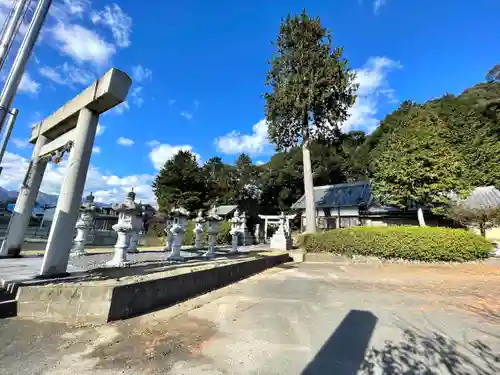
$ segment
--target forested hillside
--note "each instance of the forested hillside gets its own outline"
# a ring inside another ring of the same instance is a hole
[[[383,202],[403,205],[409,199],[419,202],[438,203],[443,201],[442,192],[451,190],[465,194],[473,188],[478,186],[493,185],[498,187],[500,183],[500,104],[500,82],[491,82],[478,84],[456,97],[450,94],[445,95],[441,98],[419,105],[406,101],[395,111],[384,119],[376,130],[357,151],[357,158],[367,165],[369,179],[373,180],[376,194]]]
[[[479,83],[457,96],[449,94],[422,104],[404,101],[399,108],[384,118],[374,132],[367,136],[362,132],[357,131],[341,134],[328,143],[314,142],[311,148],[315,186],[368,179],[373,181],[376,194],[387,203],[403,204],[408,197],[418,201],[436,202],[440,200],[439,192],[452,190],[465,192],[476,186],[493,185],[500,187],[500,82]],[[181,152],[168,162],[159,174],[153,186],[161,209],[166,209],[175,204],[184,204],[192,211],[201,208],[207,208],[216,202],[220,204],[236,203],[251,212],[270,213],[289,208],[303,193],[302,156],[299,148],[294,148],[286,152],[280,152],[273,155],[268,163],[256,166],[248,155],[241,154],[235,165],[224,164],[219,157],[213,157],[202,166],[198,165],[193,155],[187,152]]]

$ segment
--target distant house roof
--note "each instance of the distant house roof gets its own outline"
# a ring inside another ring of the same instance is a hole
[[[369,182],[365,181],[360,181],[358,182],[314,187],[314,196],[316,208],[346,207],[351,206],[366,206],[370,204],[372,199],[371,187]],[[292,209],[305,209],[305,198],[304,195],[292,206]]]
[[[495,208],[500,207],[500,191],[493,186],[485,186],[483,187],[478,187],[474,189],[464,202],[466,206],[474,209],[483,208]]]
[[[220,205],[222,206],[214,207],[214,209],[213,209],[217,215],[221,216],[225,216],[232,213],[238,206],[236,205]]]

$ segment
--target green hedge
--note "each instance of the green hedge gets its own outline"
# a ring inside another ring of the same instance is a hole
[[[217,237],[217,245],[226,245],[231,243],[231,236],[230,232],[231,228],[231,223],[227,221],[222,221],[220,224],[220,229],[219,233]],[[193,230],[195,226],[194,220],[189,220],[186,232],[183,241],[183,245],[188,246],[194,246],[195,242],[195,234]],[[206,224],[204,224],[204,231],[202,237],[202,242],[203,246],[206,246],[208,237],[208,235],[205,230],[206,230]]]
[[[358,227],[338,229],[320,233],[301,235],[300,244],[309,252],[327,252],[350,256],[354,255],[373,256],[386,259],[394,259],[417,260],[430,262],[437,261],[455,261],[460,262],[486,258],[492,250],[492,244],[484,238],[464,229],[456,229],[435,227],[394,226],[390,227]]]

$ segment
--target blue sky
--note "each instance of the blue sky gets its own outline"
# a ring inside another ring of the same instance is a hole
[[[148,1],[124,0],[116,3],[99,0],[55,0],[14,105],[21,110],[4,162],[4,171],[0,179],[0,186],[17,190],[33,147],[26,142],[31,126],[54,111],[110,68],[116,67],[128,73],[134,81],[127,103],[102,116],[85,190],[93,191],[100,201],[115,201],[122,198],[127,190],[134,185],[140,199],[152,201],[150,185],[159,167],[180,148],[193,150],[203,161],[218,154],[231,163],[240,152],[248,152],[256,162],[266,162],[274,151],[266,139],[263,93],[265,76],[273,49],[270,41],[276,37],[282,17],[306,7],[309,14],[320,16],[324,25],[332,30],[335,44],[343,46],[351,67],[357,70],[360,87],[359,97],[344,128],[370,130],[404,99],[421,102],[448,92],[456,93],[484,79],[486,71],[500,61],[498,46],[500,3],[495,0],[464,1],[346,0],[252,0],[208,2],[200,0],[170,1]],[[57,193],[64,174],[65,162],[48,167],[42,189],[49,193]],[[0,0],[0,16],[4,16],[10,0]]]

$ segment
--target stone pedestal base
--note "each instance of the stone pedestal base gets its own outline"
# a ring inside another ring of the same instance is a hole
[[[126,254],[126,250],[128,249],[129,245],[130,238],[128,233],[118,232],[118,237],[117,242],[115,246],[115,251],[113,259],[105,263],[105,267],[126,267],[130,265],[130,262],[127,261]]]
[[[237,234],[233,234],[232,237],[232,245],[230,250],[229,253],[233,254],[238,252],[238,243],[239,235]]]
[[[215,251],[216,239],[217,235],[209,234],[208,243],[208,251],[206,251],[202,256],[208,259],[212,259],[216,256],[214,252]]]
[[[169,235],[166,239],[166,245],[164,249],[165,252],[168,252],[172,250],[173,240],[173,236]]]
[[[77,228],[77,234],[75,238],[73,247],[70,253],[71,258],[72,257],[81,257],[85,255],[86,255],[85,247],[86,241],[88,236],[89,228],[85,228],[79,227],[81,228]]]
[[[195,231],[195,245],[194,245],[196,249],[201,249],[202,245],[202,231]]]
[[[245,246],[252,245],[255,243],[255,239],[254,237],[249,231],[245,230],[245,231],[240,237],[240,243]]]
[[[176,262],[182,262],[186,259],[184,257],[180,255],[180,251],[176,252],[172,251],[172,253],[168,255],[166,259],[167,261]]]
[[[127,253],[132,254],[139,253],[138,248],[137,250],[137,245],[139,237],[139,234],[137,233],[133,233],[130,237],[129,247],[127,249]]]
[[[292,240],[291,238],[286,236],[282,233],[276,232],[271,239],[270,244],[270,248],[273,249],[284,250],[288,250],[292,249]]]
[[[175,237],[174,240],[174,244],[173,244],[171,252],[166,258],[167,261],[176,262],[182,262],[186,259],[180,254],[181,249],[181,245],[179,243],[175,243]],[[182,237],[180,242],[179,240],[180,243],[182,243]]]

